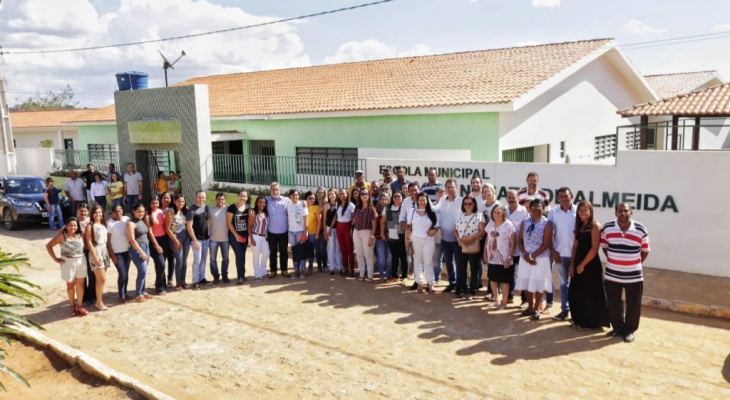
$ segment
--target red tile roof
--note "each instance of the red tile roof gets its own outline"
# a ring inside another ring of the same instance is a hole
[[[661,98],[666,98],[685,93],[694,89],[699,85],[718,75],[717,71],[712,70],[710,71],[705,71],[678,73],[655,75],[650,75],[644,76],[649,84]]]
[[[657,101],[636,105],[635,106],[617,111],[617,113],[625,117],[640,116],[644,115],[649,116],[669,115],[688,116],[730,116],[730,83],[723,84],[664,99]]]

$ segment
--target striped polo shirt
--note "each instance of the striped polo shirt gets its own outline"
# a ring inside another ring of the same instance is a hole
[[[648,232],[643,224],[632,220],[628,229],[625,233],[620,229],[618,221],[614,220],[605,224],[601,232],[601,239],[600,244],[602,248],[607,249],[607,257],[605,273],[605,280],[620,283],[633,283],[643,281],[641,253],[650,251],[649,237]]]
[[[519,205],[522,205],[529,209],[529,204],[526,204],[527,199],[531,198],[538,198],[542,200],[545,204],[545,209],[547,210],[549,206],[551,200],[550,196],[547,192],[543,190],[538,188],[534,194],[530,195],[529,192],[529,188],[522,188],[518,193],[517,201]]]

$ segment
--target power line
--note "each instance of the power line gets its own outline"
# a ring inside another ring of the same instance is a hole
[[[693,35],[666,39],[642,42],[637,42],[618,46],[627,51],[641,49],[688,43],[711,40],[720,39],[730,37],[730,31],[720,32],[708,34]]]
[[[398,0],[381,0],[373,2],[367,3],[305,15],[266,22],[244,26],[199,33],[159,39],[155,39],[115,44],[86,47],[62,49],[27,51],[2,51],[0,48],[0,55],[18,55],[41,54],[58,53],[84,51],[123,47],[170,41],[203,36],[223,33],[276,24],[298,20],[307,18],[311,18],[373,6],[393,2]]]

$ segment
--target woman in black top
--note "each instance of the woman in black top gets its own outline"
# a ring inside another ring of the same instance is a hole
[[[143,302],[153,297],[145,292],[145,282],[147,271],[147,263],[149,259],[149,252],[150,240],[148,236],[151,234],[147,224],[144,219],[146,214],[144,205],[137,203],[132,208],[132,219],[127,224],[126,228],[127,238],[130,245],[129,254],[132,261],[135,265],[138,273],[136,281],[136,302]]]
[[[245,190],[241,190],[238,194],[237,202],[228,206],[226,217],[229,242],[234,251],[238,278],[236,283],[240,285],[246,280],[245,275],[245,256],[248,244],[248,221],[251,214],[250,201],[250,194]]]
[[[602,270],[602,265],[598,255],[599,250],[601,226],[594,218],[593,207],[590,202],[583,200],[577,203],[575,237],[569,270],[570,284],[569,296],[570,311],[573,323],[572,327],[576,330],[589,329],[599,329],[603,327],[609,327],[609,318],[603,283]]]
[[[400,280],[402,284],[408,275],[408,265],[405,242],[405,233],[399,222],[399,218],[401,211],[401,207],[403,200],[403,194],[399,191],[394,191],[390,203],[385,209],[383,214],[384,218],[381,219],[381,227],[382,239],[387,241],[389,247],[392,260],[391,267],[391,275],[387,282],[393,282],[399,278],[398,269],[401,268]]]

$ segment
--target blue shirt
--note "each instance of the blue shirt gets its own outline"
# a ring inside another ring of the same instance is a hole
[[[404,186],[407,190],[407,186],[410,182],[410,181],[406,179],[405,178],[403,183],[401,183],[397,180],[394,180],[394,181],[390,183],[391,191],[394,192],[399,191],[403,192]]]
[[[266,197],[268,203],[267,210],[268,208],[269,219],[268,232],[275,234],[288,233],[288,221],[286,207],[290,202],[288,198],[281,196],[275,201],[270,195]]]

